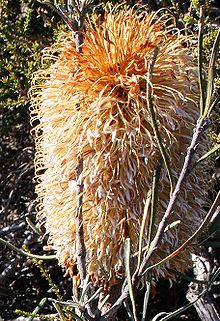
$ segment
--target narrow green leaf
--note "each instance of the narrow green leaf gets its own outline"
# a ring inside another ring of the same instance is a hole
[[[58,314],[60,319],[60,321],[66,321],[66,319],[61,308],[58,303],[52,302],[52,303]]]
[[[157,211],[158,193],[159,187],[159,183],[162,165],[163,164],[163,160],[164,159],[160,158],[157,164],[157,166],[154,172],[152,187],[151,207],[150,220],[149,224],[148,237],[148,244],[150,244],[152,238],[153,228],[155,221]]]
[[[34,232],[35,233],[38,235],[43,236],[43,234],[41,230],[40,230],[27,216],[26,221],[29,226]]]
[[[104,298],[99,304],[98,308],[101,312],[102,310],[102,309],[108,301],[109,297],[110,299],[110,294],[107,294]]]
[[[206,216],[203,220],[201,224],[198,228],[192,235],[191,237],[190,237],[181,245],[174,251],[170,254],[160,261],[146,268],[146,269],[143,274],[162,264],[168,260],[170,260],[182,251],[190,244],[191,244],[194,239],[199,236],[210,221],[214,214],[217,208],[220,204],[220,191],[219,191],[213,203]]]
[[[126,278],[128,286],[129,293],[132,305],[133,314],[134,318],[135,321],[137,321],[136,310],[135,301],[133,291],[132,283],[131,279],[130,266],[130,238],[127,238],[125,241],[124,248],[124,252],[125,268]]]
[[[147,198],[145,202],[144,211],[142,220],[141,225],[141,229],[139,239],[139,243],[138,258],[137,267],[135,273],[135,274],[139,272],[138,271],[140,267],[141,262],[141,258],[143,251],[143,247],[142,249],[143,243],[143,238],[144,234],[145,226],[147,219],[149,209],[150,205],[151,195],[151,189],[148,193]]]
[[[152,57],[149,63],[147,76],[146,83],[146,92],[148,109],[151,115],[153,130],[160,152],[165,164],[170,182],[171,192],[171,194],[173,190],[174,180],[171,169],[169,159],[168,157],[164,146],[162,140],[157,123],[153,102],[152,91],[152,78],[154,65],[159,51],[159,47],[156,47],[153,52]]]
[[[196,165],[203,161],[209,157],[213,154],[219,149],[220,149],[220,144],[219,144],[215,146],[211,149],[211,150],[198,159],[195,164]]]
[[[59,305],[70,307],[77,308],[81,307],[80,306],[78,302],[69,301],[63,302],[65,301],[60,301],[52,298],[48,298],[48,302],[49,301],[53,302]]]
[[[28,316],[27,321],[32,321],[34,319],[34,315],[38,313],[39,313],[39,312],[43,307],[45,304],[47,300],[47,298],[43,298],[39,303],[35,309],[33,310],[32,314],[33,315],[29,317]]]
[[[205,81],[203,77],[203,63],[202,54],[203,36],[203,32],[205,17],[205,10],[204,6],[201,6],[200,11],[200,19],[198,25],[198,76],[200,91],[200,115],[204,115],[203,114],[205,107]]]
[[[220,216],[218,212],[216,210],[216,214],[214,214],[214,215],[211,221],[210,220],[210,225],[208,229],[208,235],[213,235],[220,227]]]
[[[18,248],[12,244],[7,241],[3,240],[5,239],[0,238],[0,244],[6,245],[6,246],[20,254],[27,257],[34,258],[41,260],[52,260],[56,259],[56,256],[54,255],[37,255],[30,253],[27,252],[23,250]]]
[[[128,316],[130,320],[131,321],[135,321],[134,316],[133,318],[133,314],[131,310],[127,299],[126,301],[125,299],[124,303],[123,303],[126,310]]]
[[[204,117],[206,117],[209,112],[209,111],[211,104],[213,93],[214,87],[215,69],[217,58],[219,52],[220,40],[220,29],[219,29],[214,43],[212,51],[209,65],[208,70],[208,76],[207,91],[207,95],[204,113]]]
[[[159,317],[170,314],[166,312],[161,312],[157,314],[152,320],[153,321],[161,321],[161,319],[158,319]]]
[[[97,298],[97,297],[103,290],[104,289],[100,287],[88,300],[84,303],[86,305],[93,301],[93,300]]]
[[[151,286],[150,282],[146,282],[146,289],[144,299],[143,306],[142,317],[141,321],[145,321],[147,313],[147,309],[149,300],[150,292],[150,284]]]
[[[220,191],[219,191],[211,207],[206,216],[203,220],[201,224],[191,237],[189,237],[186,241],[170,254],[160,261],[146,268],[145,271],[141,274],[144,274],[151,270],[167,261],[172,259],[178,254],[185,249],[188,245],[192,243],[193,240],[201,234],[204,229],[205,226],[209,223],[215,212],[220,203]]]
[[[217,105],[220,101],[220,96],[217,96],[213,101],[210,106],[208,112],[207,117],[209,117],[212,111]]]
[[[159,315],[155,316],[152,321],[166,321],[176,316],[186,310],[192,306],[208,292],[211,288],[215,282],[216,279],[220,273],[220,269],[219,267],[212,277],[206,288],[199,294],[195,300],[174,311],[174,312],[169,313],[164,317],[158,320]]]
[[[162,157],[161,157],[158,162],[155,170],[154,173],[152,185],[152,191],[150,191],[147,199],[145,204],[144,213],[142,221],[141,230],[139,240],[139,248],[138,252],[133,253],[131,256],[132,257],[138,256],[138,262],[137,267],[135,272],[136,274],[140,266],[141,256],[142,253],[148,249],[151,239],[156,216],[157,208],[158,192],[159,186],[159,182],[161,171],[163,161]],[[143,247],[142,248],[142,243],[144,231],[144,228],[148,213],[149,205],[149,196],[151,193],[151,208],[149,222],[148,234],[148,238],[147,245]]]
[[[91,284],[93,283],[89,282],[89,275],[87,275],[85,279],[86,280],[83,280],[81,295],[79,299],[79,303],[82,304],[87,293],[89,289]]]
[[[169,224],[168,224],[164,231],[165,232],[166,232],[171,229],[177,226],[181,223],[181,220],[177,220],[173,222]]]

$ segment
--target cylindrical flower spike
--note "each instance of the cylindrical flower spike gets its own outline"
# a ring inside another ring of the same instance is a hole
[[[76,187],[76,169],[79,156],[83,158],[84,166],[81,176],[84,184],[83,199],[83,221],[86,250],[86,267],[94,282],[110,287],[124,276],[124,240],[130,237],[133,253],[138,251],[139,238],[145,203],[152,185],[154,171],[161,156],[153,130],[153,125],[147,102],[146,85],[148,66],[154,49],[158,47],[159,51],[154,67],[152,81],[153,100],[159,130],[170,161],[173,177],[177,179],[194,127],[199,115],[198,104],[198,88],[196,68],[188,48],[183,43],[187,40],[175,30],[167,30],[165,21],[154,14],[138,14],[131,10],[122,10],[118,13],[106,12],[103,19],[98,18],[96,22],[88,22],[81,54],[76,52],[74,43],[69,34],[58,46],[58,55],[52,58],[53,64],[47,69],[37,74],[36,78],[42,84],[34,86],[32,119],[39,119],[39,124],[36,128],[36,170],[39,213],[45,218],[47,231],[50,236],[49,241],[56,251],[60,263],[71,269],[76,260],[75,235],[75,217],[77,200]],[[199,166],[189,176],[181,192],[170,222],[181,221],[178,225],[166,231],[161,244],[151,262],[156,263],[185,241],[198,227],[204,214],[203,206],[205,198],[206,182]],[[188,267],[190,260],[190,248],[171,260],[153,270],[156,276],[172,277],[167,268],[183,271]],[[170,190],[168,176],[164,166],[160,179],[158,209],[154,229],[160,221],[168,203]],[[143,246],[147,243],[149,222],[147,220],[143,240]]]

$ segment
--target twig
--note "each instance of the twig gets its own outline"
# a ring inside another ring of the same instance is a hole
[[[83,205],[83,183],[82,179],[83,165],[83,157],[80,155],[78,158],[78,164],[76,170],[77,185],[78,187],[77,194],[78,200],[77,198],[77,203],[75,219],[76,229],[76,244],[77,266],[80,275],[81,287],[82,287],[86,279],[86,250],[84,238],[83,221],[82,209]],[[80,1],[76,4],[72,4],[74,10],[78,13],[77,30],[73,32],[73,36],[75,43],[77,52],[82,53],[82,47],[84,39],[85,23],[86,14],[88,10],[88,4],[84,1]],[[86,320],[89,320],[94,317],[90,304],[90,302],[87,302],[83,314]],[[86,295],[84,300],[88,301],[88,295]]]
[[[79,17],[77,23],[77,30],[75,31],[73,31],[73,36],[75,43],[76,47],[76,51],[80,53],[82,53],[82,46],[84,39],[84,38],[85,20],[87,11],[88,9],[87,5],[83,4],[82,6],[81,4],[81,8],[75,7],[75,8],[79,10],[77,10]]]
[[[181,245],[174,251],[163,259],[155,264],[146,269],[144,273],[156,267],[157,266],[162,264],[167,261],[172,259],[187,247],[193,240],[199,236],[210,221],[213,216],[214,215],[215,215],[216,210],[218,207],[220,203],[220,192],[219,192],[216,197],[211,207],[206,216],[197,230],[193,233],[191,237],[190,237]]]
[[[219,267],[212,277],[207,286],[197,297],[197,298],[193,300],[189,303],[178,309],[173,312],[170,313],[166,313],[166,316],[160,319],[159,320],[157,316],[155,317],[154,317],[152,321],[166,321],[176,316],[182,312],[186,310],[196,303],[199,299],[203,298],[210,290],[216,279],[219,275],[220,271],[220,269]],[[215,319],[215,321],[217,321],[220,319]],[[208,321],[212,321],[214,320],[210,320]]]
[[[110,319],[115,315],[117,311],[121,306],[125,300],[129,297],[129,290],[127,289],[125,289],[122,293],[120,297],[118,299],[106,313],[100,317],[97,321],[105,321]]]
[[[75,218],[76,224],[76,243],[77,263],[78,269],[80,274],[81,284],[82,284],[86,277],[86,251],[84,239],[83,222],[82,212],[83,200],[83,183],[81,180],[81,176],[83,169],[83,158],[79,157],[81,158],[78,158],[78,163],[76,171],[77,171],[78,190],[77,197],[78,197],[77,202],[76,214]]]
[[[204,80],[202,76],[202,29],[204,17],[204,9],[201,10],[199,44],[199,59],[198,63],[199,67],[200,97],[200,117],[197,122],[192,139],[185,158],[183,166],[175,187],[170,197],[169,203],[162,220],[159,225],[155,236],[150,245],[149,249],[144,258],[139,270],[139,272],[134,274],[132,280],[132,285],[136,285],[137,283],[144,274],[151,258],[157,249],[161,241],[170,216],[172,213],[181,189],[191,166],[191,163],[194,155],[202,133],[205,131],[209,123],[207,116],[209,116],[209,110],[211,103],[211,97],[213,94],[212,88],[213,84],[213,71],[209,72],[209,80],[207,88],[209,95],[208,99],[205,102],[205,95]],[[115,303],[99,320],[100,321],[108,320],[110,318],[114,315],[120,306],[129,296],[129,292],[126,288]],[[150,87],[151,80],[148,74],[147,98],[148,96],[150,110],[153,121],[154,121],[154,112]],[[213,206],[215,207],[219,200],[218,196],[204,221],[198,231],[187,242],[191,241],[199,233],[213,213]],[[209,65],[213,70],[216,57],[216,53],[220,40],[220,36],[218,34],[212,55],[212,60]],[[152,76],[153,68],[157,53],[155,50],[151,63],[152,67],[149,70]],[[157,142],[160,143],[160,137],[156,131],[157,127],[155,121],[154,124],[154,132],[157,138]],[[165,152],[160,148],[165,163],[167,161]],[[170,168],[166,166],[169,174],[171,174]],[[183,246],[187,245],[184,242]],[[158,145],[161,147],[161,144]]]
[[[172,213],[174,207],[176,203],[180,190],[185,179],[189,171],[190,165],[197,146],[199,140],[201,135],[206,128],[208,123],[208,119],[201,117],[198,120],[197,125],[194,132],[190,146],[188,149],[182,169],[179,178],[172,194],[166,211],[160,223],[156,234],[150,246],[149,250],[144,259],[140,267],[139,273],[135,275],[132,280],[132,284],[135,285],[140,279],[144,273],[148,265],[150,259],[157,249],[160,242],[163,236],[169,218]],[[127,299],[129,295],[129,291],[126,289],[111,308],[98,320],[101,321],[107,320],[115,314],[119,308],[122,303]]]
[[[134,294],[132,284],[130,266],[130,240],[128,237],[125,241],[124,250],[125,272],[127,281],[127,284],[132,305],[132,316],[134,321],[137,321],[137,316],[135,302]]]
[[[219,321],[220,317],[218,311],[217,311],[214,303],[213,296],[208,293],[203,297],[199,297],[202,292],[206,287],[204,283],[210,278],[211,273],[213,269],[213,263],[211,259],[210,253],[205,249],[201,248],[197,254],[193,254],[192,258],[194,274],[196,278],[203,281],[203,283],[196,283],[192,281],[189,286],[189,290],[187,292],[186,298],[191,302],[193,301],[194,305],[199,317],[203,321]]]
[[[157,249],[160,242],[164,234],[165,229],[167,225],[168,220],[174,208],[178,196],[183,183],[187,175],[190,168],[192,159],[195,153],[197,145],[199,141],[201,135],[208,126],[209,125],[209,121],[207,117],[211,103],[212,98],[213,94],[213,84],[214,74],[213,72],[217,55],[217,53],[220,41],[220,33],[218,33],[214,46],[210,63],[209,67],[212,69],[209,73],[209,77],[207,87],[207,91],[209,94],[205,101],[203,101],[200,117],[197,122],[197,125],[194,132],[191,143],[188,149],[181,172],[174,190],[171,195],[169,203],[166,211],[158,227],[157,232],[143,261],[139,271],[139,277],[144,274],[147,267],[149,261],[152,256]],[[213,213],[212,207],[209,213],[199,229],[192,237],[193,239],[207,222],[207,221]],[[201,18],[200,22],[201,26],[201,34],[199,40],[199,46],[202,46],[202,27],[204,16],[204,9],[201,9]],[[201,87],[200,97],[202,101],[204,97],[201,98],[204,93],[202,86]],[[184,247],[191,241],[191,237],[189,240],[182,245]],[[201,70],[200,64],[203,62],[200,59],[198,63]],[[200,80],[200,85],[202,85],[202,78]],[[217,197],[217,204],[219,200],[219,197]],[[202,47],[198,50],[202,51]],[[206,106],[204,111],[204,106]],[[181,250],[179,248],[177,251]],[[153,70],[150,71],[153,72]]]
[[[155,236],[145,257],[141,265],[139,273],[139,277],[142,276],[148,264],[150,259],[154,253],[157,249],[160,242],[164,234],[164,231],[167,225],[169,217],[171,215],[177,200],[180,191],[183,183],[189,171],[190,165],[198,143],[201,135],[207,127],[208,121],[206,118],[200,117],[198,120],[197,125],[194,132],[190,146],[188,149],[182,169],[179,177],[173,192],[170,198],[167,209],[159,225]]]

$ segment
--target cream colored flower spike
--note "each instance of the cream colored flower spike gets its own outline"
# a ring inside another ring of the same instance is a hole
[[[129,237],[132,245],[132,252],[137,252],[145,201],[152,183],[153,175],[160,155],[152,127],[152,123],[146,100],[146,76],[149,60],[155,47],[160,47],[154,68],[152,81],[155,111],[163,143],[170,158],[173,175],[177,179],[198,115],[198,89],[196,67],[192,59],[189,48],[183,45],[185,38],[176,32],[168,31],[162,19],[157,20],[153,14],[144,13],[140,15],[131,10],[122,11],[116,14],[106,12],[103,21],[98,19],[97,23],[88,22],[82,54],[76,52],[74,42],[69,35],[57,45],[59,54],[51,58],[52,64],[48,69],[37,74],[35,82],[42,84],[34,86],[32,120],[39,119],[39,124],[36,128],[36,171],[39,212],[45,219],[50,243],[56,251],[60,263],[68,268],[72,267],[76,259],[75,246],[75,217],[77,200],[76,189],[76,178],[77,156],[82,155],[84,162],[82,177],[84,183],[83,210],[87,271],[91,275],[93,282],[110,287],[124,276],[123,241]],[[198,166],[188,178],[181,193],[170,223],[180,219],[181,223],[166,232],[159,249],[153,257],[151,263],[158,262],[186,240],[198,227],[204,215],[203,207],[207,182],[204,179],[203,171]],[[155,276],[172,277],[166,268],[176,269],[182,271],[188,268],[190,261],[190,248],[154,271]],[[163,168],[160,183],[158,211],[156,219],[155,230],[163,215],[169,199],[169,182],[165,168]],[[148,238],[148,221],[144,237],[145,246]]]

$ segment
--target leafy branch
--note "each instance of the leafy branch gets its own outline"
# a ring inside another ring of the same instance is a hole
[[[57,311],[61,320],[65,321],[65,316],[59,306],[68,306],[77,312],[72,314],[76,320],[102,321],[111,319],[124,302],[125,304],[129,297],[132,303],[132,318],[136,321],[135,299],[133,290],[145,274],[155,267],[174,257],[194,240],[209,222],[215,210],[219,203],[220,196],[218,194],[206,217],[196,232],[185,242],[177,249],[163,260],[154,265],[150,265],[151,258],[156,253],[168,226],[169,220],[174,209],[183,185],[192,166],[192,161],[195,155],[201,136],[210,124],[209,116],[216,103],[214,88],[214,71],[220,40],[220,32],[218,32],[211,56],[207,82],[204,78],[202,63],[203,28],[204,20],[204,9],[201,9],[201,16],[199,25],[198,48],[198,64],[200,91],[200,116],[195,127],[191,142],[186,154],[186,156],[178,179],[175,185],[172,174],[172,170],[168,155],[163,144],[156,116],[153,98],[153,87],[152,82],[154,66],[157,58],[158,48],[154,50],[148,65],[148,72],[146,76],[146,98],[149,112],[151,117],[154,135],[161,155],[160,160],[154,174],[152,189],[147,197],[139,241],[138,263],[136,270],[132,276],[131,264],[134,254],[130,253],[131,248],[130,239],[126,239],[124,251],[125,255],[124,259],[126,275],[126,281],[120,296],[108,310],[101,315],[100,304],[94,314],[90,305],[95,301],[100,301],[101,293],[104,290],[100,287],[96,292],[90,281],[86,271],[86,251],[83,227],[83,182],[82,178],[83,168],[83,155],[78,155],[78,164],[76,169],[77,185],[77,204],[75,216],[76,230],[76,247],[77,267],[79,272],[81,284],[80,283],[81,291],[79,300],[75,300],[66,303],[59,300],[52,300],[52,303]],[[65,7],[55,1],[53,5],[47,1],[42,2],[52,5],[62,17],[71,27],[76,46],[76,51],[82,54],[85,26],[85,18],[91,1],[73,1],[68,1]],[[162,160],[166,168],[170,183],[170,197],[167,208],[158,227],[154,237],[152,232],[157,210],[159,180]],[[150,210],[150,224],[147,248],[142,246],[144,229],[149,208]],[[45,256],[37,256],[17,248],[4,240],[0,239],[1,243],[26,256],[42,259]],[[146,313],[147,305],[149,294],[149,282],[148,284],[143,311],[143,320]],[[219,272],[218,270],[209,283],[201,295],[204,295],[210,288]],[[194,303],[191,303],[173,314],[166,315],[162,320],[166,320],[187,308]],[[107,295],[101,303],[102,307],[108,299]],[[156,316],[155,320],[161,316]]]
[[[214,95],[213,83],[214,81],[214,70],[219,44],[219,31],[212,52],[209,67],[212,69],[209,73],[207,87],[204,87],[204,81],[202,77],[202,59],[201,55],[202,49],[202,31],[204,20],[204,11],[201,10],[199,41],[199,57],[198,61],[200,78],[200,111],[201,113],[194,131],[191,142],[186,155],[183,166],[176,184],[171,195],[166,211],[159,225],[155,236],[150,245],[149,249],[146,253],[138,272],[133,275],[132,281],[132,285],[135,286],[141,278],[151,267],[148,268],[149,262],[156,251],[163,237],[166,227],[179,195],[179,193],[188,174],[202,133],[206,130],[209,124],[209,120],[208,117],[213,107]],[[129,296],[130,292],[128,288],[126,288],[118,299],[113,305],[99,320],[100,321],[109,320],[116,312],[121,305]],[[219,193],[210,210],[202,224],[193,236],[171,255],[183,249],[196,236],[209,221],[214,213],[214,209],[219,203]],[[154,130],[163,160],[167,163],[166,155],[161,147],[160,141],[158,133],[157,123],[154,121],[153,123],[155,127]],[[152,79],[153,67],[156,59],[157,51],[155,50],[152,56],[149,68],[150,75],[148,75],[148,79]],[[151,112],[154,110],[153,101],[151,98],[151,94],[148,86],[147,91],[149,106],[149,108],[154,119],[154,113]],[[166,166],[169,174],[169,167]],[[205,96],[204,91],[205,90],[207,94]],[[171,192],[172,190],[172,184],[171,186]],[[154,207],[157,204],[153,204]]]

